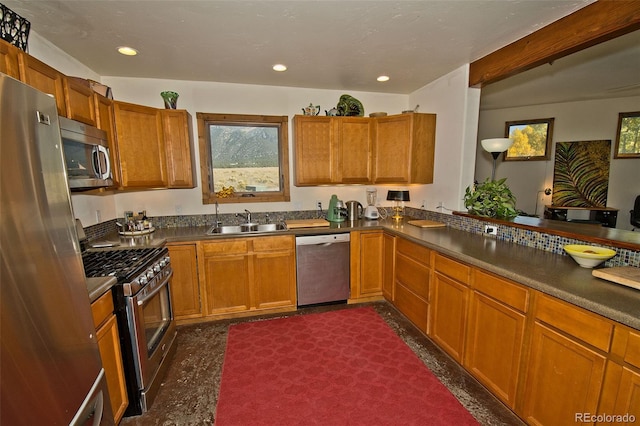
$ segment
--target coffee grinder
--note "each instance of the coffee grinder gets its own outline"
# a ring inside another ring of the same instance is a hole
[[[378,210],[376,206],[377,192],[377,188],[368,188],[366,191],[367,206],[364,210],[364,218],[372,220],[376,220],[379,218],[379,214]]]

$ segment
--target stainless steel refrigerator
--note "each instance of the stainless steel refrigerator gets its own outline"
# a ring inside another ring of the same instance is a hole
[[[114,423],[97,343],[64,164],[55,99],[0,73],[0,392],[0,425],[110,425]]]

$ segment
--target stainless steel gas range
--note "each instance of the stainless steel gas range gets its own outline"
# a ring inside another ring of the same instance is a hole
[[[166,370],[175,350],[176,329],[172,311],[169,284],[173,273],[167,247],[159,248],[113,249],[83,252],[83,260],[86,277],[115,276],[118,281],[113,293],[120,337],[129,401],[125,416],[138,415],[148,411],[158,391]]]

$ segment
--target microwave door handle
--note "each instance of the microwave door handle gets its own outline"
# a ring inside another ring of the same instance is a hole
[[[97,146],[98,156],[103,155],[105,160],[104,163],[106,167],[106,170],[102,171],[101,163],[98,157],[98,168],[100,175],[100,179],[108,179],[111,174],[111,170],[110,163],[108,155],[108,151],[106,147],[99,145]]]

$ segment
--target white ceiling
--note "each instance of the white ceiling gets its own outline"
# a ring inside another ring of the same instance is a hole
[[[5,5],[31,22],[31,29],[102,76],[119,76],[238,83],[408,94],[459,67],[483,56],[593,2],[593,0],[470,0],[374,1],[362,0],[322,1],[300,0],[295,1],[131,0],[1,0]],[[125,57],[115,52],[120,45],[132,46],[141,52],[137,57]],[[282,74],[271,70],[274,63],[285,63],[289,69]],[[389,82],[379,83],[375,78],[383,73],[391,77]]]
[[[31,29],[102,76],[116,76],[221,82],[408,94],[463,65],[472,62],[593,2],[589,0],[427,0],[415,1],[361,0],[323,1],[303,0],[290,1],[200,0],[0,0],[5,5],[31,22]],[[596,98],[640,95],[640,31],[630,34],[485,87],[482,92],[481,109],[487,109]],[[116,46],[130,45],[141,52],[137,57],[126,57],[117,53]],[[283,62],[289,69],[283,73],[273,72],[271,66]],[[381,83],[375,80],[381,73],[390,76],[389,82]]]

